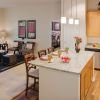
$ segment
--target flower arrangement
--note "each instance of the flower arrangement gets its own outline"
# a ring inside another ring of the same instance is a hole
[[[75,48],[76,52],[79,52],[80,50],[80,46],[78,45],[82,42],[82,38],[77,36],[73,38],[75,38]]]
[[[77,36],[75,37],[74,37],[76,41],[77,46],[78,45],[82,42],[82,38]]]

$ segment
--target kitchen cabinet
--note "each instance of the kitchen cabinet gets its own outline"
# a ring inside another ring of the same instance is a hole
[[[87,12],[87,36],[91,36],[89,37],[93,36],[91,37],[96,37],[100,36],[100,11],[98,10],[94,11],[91,11]]]
[[[81,100],[85,100],[85,98],[88,92],[89,88],[91,85],[93,74],[93,58],[91,58],[91,59],[86,65],[82,71],[80,76],[81,84]]]
[[[100,52],[95,52],[94,59],[94,67],[95,69],[99,69],[100,71]]]

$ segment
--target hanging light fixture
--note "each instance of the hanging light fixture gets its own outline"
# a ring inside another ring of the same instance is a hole
[[[62,11],[61,22],[62,24],[66,24],[67,20],[65,16],[64,15],[64,0],[62,0]]]
[[[74,19],[72,17],[72,0],[71,1],[71,15],[68,21],[68,24],[73,24],[74,23]]]
[[[79,25],[79,19],[77,17],[77,0],[76,1],[76,17],[74,21],[75,26],[76,25]]]

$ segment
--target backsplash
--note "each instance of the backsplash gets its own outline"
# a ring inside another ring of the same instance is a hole
[[[88,37],[87,40],[88,43],[100,43],[100,37]]]

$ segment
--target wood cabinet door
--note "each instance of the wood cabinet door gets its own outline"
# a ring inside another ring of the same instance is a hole
[[[85,100],[86,96],[91,85],[93,74],[93,57],[86,65],[84,69],[82,70],[80,78],[80,82],[81,90],[80,89],[81,93],[81,100]]]
[[[87,13],[87,36],[91,36],[95,37],[100,36],[100,11],[90,11],[88,12]]]
[[[90,71],[89,67],[85,73],[84,79],[84,83],[85,91],[84,89],[85,93],[85,97],[86,96],[89,88],[91,84],[91,69]]]
[[[81,89],[80,87],[81,91],[80,89],[81,95],[81,100],[85,100],[85,90],[84,81],[85,83],[84,79],[85,73],[82,73],[81,76]]]

